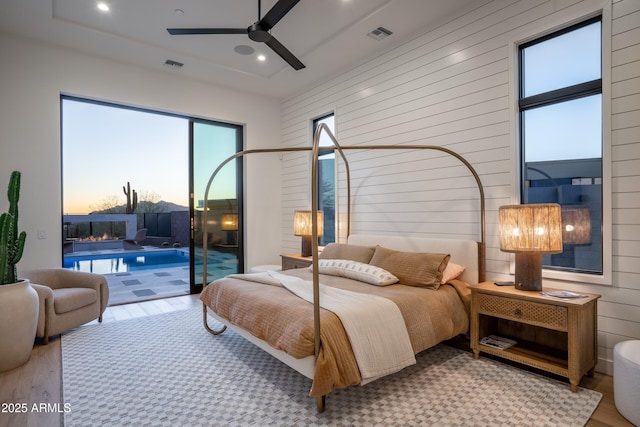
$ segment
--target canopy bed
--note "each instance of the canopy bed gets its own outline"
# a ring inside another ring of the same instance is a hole
[[[341,146],[324,123],[315,131],[313,147],[246,150],[231,156],[218,166],[209,179],[205,193],[205,207],[213,180],[226,163],[244,156],[262,153],[311,151],[311,212],[317,213],[317,163],[320,135],[324,132],[331,138],[345,168],[347,200],[347,242],[327,245],[321,253],[318,247],[318,217],[312,214],[312,266],[304,269],[231,275],[206,285],[202,293],[204,326],[211,334],[218,335],[228,327],[302,374],[313,380],[310,395],[316,398],[318,411],[324,411],[326,397],[332,390],[369,382],[415,363],[415,354],[467,331],[469,326],[469,284],[481,283],[485,278],[485,210],[484,191],[478,175],[469,162],[460,155],[444,147],[424,145]],[[346,150],[438,150],[454,157],[464,164],[474,179],[479,192],[480,214],[480,240],[473,240],[351,234],[351,180]],[[203,278],[207,277],[207,245],[203,244]],[[223,326],[216,330],[209,326],[207,316],[217,319]],[[203,214],[204,243],[206,240],[207,209]]]

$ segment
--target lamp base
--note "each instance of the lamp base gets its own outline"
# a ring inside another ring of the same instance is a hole
[[[520,290],[531,291],[542,291],[542,252],[516,252],[515,257],[516,264],[515,267],[515,288]]]
[[[237,245],[237,240],[238,231],[227,231],[227,235],[226,244],[229,245]]]
[[[300,237],[302,242],[301,247],[301,255],[304,257],[310,257],[312,254],[312,236],[308,235],[304,235]]]

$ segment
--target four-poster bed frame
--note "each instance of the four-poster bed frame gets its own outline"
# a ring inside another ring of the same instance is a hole
[[[338,152],[344,163],[346,176],[347,190],[347,238],[351,233],[351,184],[349,163],[345,154],[346,150],[437,150],[448,154],[459,160],[468,170],[475,180],[479,192],[480,206],[480,239],[477,243],[478,267],[478,282],[483,282],[485,278],[485,199],[484,190],[478,174],[470,163],[458,153],[444,147],[429,145],[375,145],[341,146],[326,124],[320,124],[314,134],[312,147],[299,147],[244,150],[236,153],[223,161],[214,171],[209,178],[204,195],[204,209],[202,217],[203,239],[203,286],[207,286],[207,219],[208,211],[207,207],[208,196],[213,182],[216,176],[225,165],[231,161],[249,155],[266,153],[302,152],[311,151],[311,201],[312,223],[312,263],[313,301],[315,356],[316,360],[320,351],[320,305],[319,300],[320,290],[318,260],[318,222],[317,213],[318,207],[317,194],[319,143],[320,137],[323,132],[329,136],[335,147],[323,147],[323,150],[333,150]],[[203,302],[203,320],[204,326],[211,334],[218,335],[226,330],[226,325],[216,330],[209,326],[207,320],[207,306]],[[319,411],[324,411],[326,395],[317,397],[317,407]]]

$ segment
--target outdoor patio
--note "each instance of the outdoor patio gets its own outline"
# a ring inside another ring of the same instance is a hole
[[[104,274],[108,281],[110,293],[108,306],[111,306],[144,301],[159,298],[164,298],[187,295],[190,293],[189,288],[189,267],[176,267],[172,268],[161,268],[149,270],[122,273]]]
[[[146,268],[142,270],[108,272],[100,271],[93,271],[106,277],[110,289],[109,306],[133,303],[156,299],[187,295],[190,293],[189,284],[189,266],[175,266],[169,265],[157,265],[157,268]],[[208,255],[208,282],[229,274],[237,272],[237,258],[232,254],[209,250]],[[66,254],[82,258],[101,257],[111,255],[115,258],[128,255],[139,255],[176,251],[171,248],[159,248],[146,245],[143,250],[135,251],[130,251],[119,249],[107,249],[99,251],[85,251]],[[202,273],[202,266],[196,265],[196,273]],[[186,248],[178,250],[187,252]]]

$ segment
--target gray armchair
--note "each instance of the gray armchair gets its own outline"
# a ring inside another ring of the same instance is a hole
[[[58,268],[24,271],[18,276],[30,280],[33,287],[38,294],[40,303],[36,336],[43,338],[44,344],[48,344],[48,338],[96,319],[101,322],[103,313],[108,303],[109,295],[109,290],[106,278],[101,275]]]

